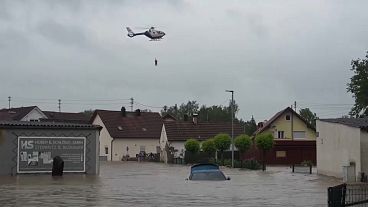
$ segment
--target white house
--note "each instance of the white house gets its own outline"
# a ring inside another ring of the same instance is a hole
[[[140,112],[140,110],[136,110],[135,112],[126,112],[123,106],[121,111],[96,110],[91,119],[93,124],[102,126],[103,128],[100,132],[100,156],[101,160],[116,161],[122,160],[124,156],[134,157],[142,151],[149,153],[160,153],[160,136],[163,124],[160,114],[155,112]]]
[[[330,176],[347,179],[349,181],[359,181],[362,173],[368,173],[368,118],[338,118],[336,119],[325,119],[317,120],[317,169],[318,173]]]
[[[1,109],[0,112],[0,120],[13,121],[39,121],[42,119],[46,119],[48,118],[45,113],[44,113],[36,106],[30,106],[26,107],[22,107],[6,109]]]
[[[185,149],[184,145],[187,139],[192,138],[202,141],[213,137],[220,133],[226,133],[231,135],[232,127],[231,122],[199,122],[197,117],[195,115],[192,120],[180,121],[176,120],[173,116],[163,116],[164,125],[162,128],[160,139],[160,146],[162,150],[160,155],[162,161],[167,162],[167,155],[166,146],[174,147],[175,151],[174,157],[180,157],[184,155]],[[239,123],[234,123],[234,137],[235,137],[243,133],[243,129]]]

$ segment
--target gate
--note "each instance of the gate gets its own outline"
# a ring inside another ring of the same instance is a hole
[[[336,207],[353,206],[357,205],[358,206],[366,206],[368,207],[368,183],[364,183],[346,184],[345,183],[340,185],[328,188],[328,206],[331,207]]]

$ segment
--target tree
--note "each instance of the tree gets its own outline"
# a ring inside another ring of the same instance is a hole
[[[220,133],[214,137],[214,143],[217,150],[220,151],[221,155],[221,160],[222,164],[224,163],[223,154],[224,151],[230,148],[231,142],[230,136],[228,134]]]
[[[238,149],[239,153],[239,160],[241,161],[241,165],[242,167],[242,162],[241,155],[247,151],[250,148],[251,144],[251,140],[249,136],[245,134],[243,134],[238,136],[237,136],[234,141],[234,144],[237,149]]]
[[[362,59],[352,60],[351,64],[352,68],[351,69],[354,73],[354,74],[350,79],[350,83],[347,84],[347,91],[352,93],[355,100],[355,103],[350,112],[350,115],[357,117],[367,117],[368,115],[368,50],[366,56],[366,59]]]
[[[270,133],[260,133],[262,134],[258,134],[255,139],[256,139],[256,145],[258,149],[262,150],[262,155],[263,153],[262,160],[263,165],[262,170],[264,171],[266,170],[265,161],[266,152],[271,149],[272,149],[273,145],[273,140],[274,138],[272,134]]]
[[[198,121],[201,122],[230,122],[231,120],[231,101],[229,102],[229,106],[224,106],[220,105],[220,106],[215,105],[211,106],[202,105],[200,108],[199,105],[196,101],[188,101],[188,102],[184,104],[184,103],[179,106],[179,107],[176,105],[168,107],[169,106],[164,106],[162,111],[161,112],[162,115],[170,114],[174,116],[178,120],[184,120],[184,116],[187,115],[187,116],[191,116],[196,113],[198,114]],[[234,100],[234,114],[236,114],[238,110],[238,105],[237,105]],[[235,121],[237,121],[237,119],[235,116]]]
[[[194,139],[190,138],[192,139],[189,139],[186,141],[184,146],[185,146],[186,151],[190,152],[194,154],[198,152],[199,152],[200,146],[200,144],[198,140]]]
[[[257,125],[255,120],[253,116],[250,118],[252,119],[244,123],[244,133],[249,136],[252,136],[253,134],[257,129]]]
[[[94,110],[93,109],[89,109],[87,110],[82,111],[84,112],[79,112],[81,113],[85,115],[85,116],[90,118],[90,116],[91,118],[94,112]]]
[[[318,119],[317,115],[314,113],[308,108],[303,108],[305,109],[300,109],[299,112],[300,116],[312,126],[315,128],[316,128],[316,119]]]
[[[208,155],[212,156],[213,154],[216,150],[215,143],[214,144],[214,139],[212,138],[210,139],[206,139],[208,140],[203,141],[201,145],[202,151],[208,153]]]
[[[184,120],[184,116],[191,116],[195,113],[197,113],[199,108],[199,104],[195,101],[189,101],[185,104],[181,104],[178,108],[176,104],[173,106],[169,106],[171,107],[164,106],[164,109],[160,111],[162,115],[170,114],[174,116],[177,120]]]

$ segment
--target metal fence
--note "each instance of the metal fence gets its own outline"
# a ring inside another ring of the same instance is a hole
[[[358,183],[354,184],[342,184],[337,186],[331,187],[328,188],[328,205],[329,207],[333,207],[356,206],[366,206],[368,207],[368,183]]]

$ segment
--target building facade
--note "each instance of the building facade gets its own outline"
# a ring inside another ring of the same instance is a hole
[[[164,123],[164,127],[163,125],[160,138],[161,158],[162,161],[167,162],[168,160],[168,153],[167,148],[168,146],[173,147],[174,151],[174,157],[184,157],[185,149],[184,145],[186,141],[191,138],[197,139],[199,141],[203,141],[213,137],[220,133],[225,133],[231,136],[232,132],[232,124],[228,122],[199,122],[196,116],[191,119],[193,120],[183,121],[178,121],[171,117],[163,117]],[[243,129],[239,123],[234,123],[234,138],[239,135],[243,133]]]
[[[348,174],[347,170],[351,169],[354,178],[350,178],[349,180],[359,181],[361,173],[368,173],[368,119],[339,118],[337,119],[325,119],[317,120],[317,130],[319,135],[317,139],[317,172],[320,174],[342,178]]]
[[[155,154],[160,152],[160,136],[163,124],[160,114],[153,112],[141,112],[137,110],[134,112],[126,112],[124,106],[121,111],[96,110],[93,115],[91,121],[94,125],[98,125],[102,127],[100,138],[100,156],[101,160],[114,161],[120,161],[124,159],[124,157],[136,157],[140,152],[151,153]]]
[[[274,137],[274,146],[266,155],[267,164],[298,164],[304,161],[311,161],[316,165],[316,133],[315,128],[305,121],[302,117],[289,107],[287,107],[273,116],[270,120],[263,123],[258,124],[258,128],[254,135],[262,133],[271,133]],[[262,160],[260,151],[254,147],[250,150],[244,156],[245,159],[255,159]]]
[[[52,161],[55,156],[60,156],[64,162],[64,172],[82,173],[95,175],[99,173],[99,133],[100,127],[87,124],[75,124],[44,122],[7,121],[6,121],[0,121],[0,154],[1,158],[0,167],[0,175],[12,175],[28,173],[51,173],[52,167]]]

